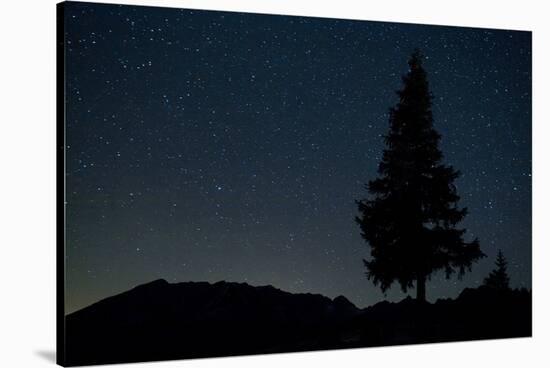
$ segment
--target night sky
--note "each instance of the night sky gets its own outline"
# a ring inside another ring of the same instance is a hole
[[[424,63],[434,98],[434,126],[442,135],[444,162],[463,172],[457,183],[462,205],[471,212],[461,224],[468,229],[467,239],[477,236],[486,255],[461,282],[436,273],[427,286],[428,300],[456,296],[465,287],[476,287],[491,270],[499,247],[508,259],[512,286],[531,288],[531,33],[525,32],[296,17],[91,4],[66,3],[66,305],[68,313],[152,279],[163,278],[171,282],[228,280],[256,285],[271,284],[286,291],[319,293],[332,297],[344,295],[361,308],[384,299],[383,293],[365,278],[362,260],[371,253],[353,219],[358,213],[355,200],[367,196],[363,184],[374,178],[384,145],[382,135],[388,131],[388,109],[395,104],[409,55],[416,46],[427,56]],[[395,283],[385,298],[393,302],[406,296]]]

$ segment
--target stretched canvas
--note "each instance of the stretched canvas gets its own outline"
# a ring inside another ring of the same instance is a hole
[[[58,81],[58,363],[65,366],[289,352],[531,336],[531,32],[472,28],[76,2],[58,3],[57,77]]]

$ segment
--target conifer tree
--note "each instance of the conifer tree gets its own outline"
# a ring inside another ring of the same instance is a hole
[[[422,64],[423,56],[417,49],[409,59],[409,72],[402,78],[404,86],[397,94],[400,100],[389,112],[389,132],[385,137],[386,148],[378,168],[379,177],[368,182],[366,188],[371,196],[358,202],[359,216],[355,218],[361,229],[361,235],[371,247],[371,260],[363,260],[368,278],[384,292],[396,281],[405,292],[416,284],[417,300],[426,300],[425,283],[435,271],[445,270],[447,278],[457,271],[459,279],[471,267],[472,263],[483,257],[477,238],[469,242],[463,239],[466,230],[456,227],[467,213],[467,209],[458,207],[459,196],[454,181],[461,175],[457,170],[442,163],[443,155],[439,148],[440,134],[433,128],[432,101],[426,74]]]
[[[493,289],[500,290],[510,290],[509,281],[509,277],[507,271],[507,261],[504,256],[502,251],[500,249],[495,262],[496,268],[484,279],[484,285]]]

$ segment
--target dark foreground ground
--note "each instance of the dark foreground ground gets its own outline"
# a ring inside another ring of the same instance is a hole
[[[457,299],[439,300],[435,303],[419,303],[409,297],[398,303],[382,302],[361,310],[341,296],[332,300],[321,295],[288,293],[269,286],[255,287],[245,284],[221,282],[211,284],[204,282],[191,282],[170,284],[163,280],[157,280],[103,300],[66,317],[66,361],[61,363],[66,366],[254,354],[421,343],[532,336],[531,292],[524,290],[495,291],[487,288],[465,289]]]

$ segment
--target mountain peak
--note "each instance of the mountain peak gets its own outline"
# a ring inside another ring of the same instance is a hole
[[[339,306],[351,308],[356,308],[356,306],[344,296],[342,295],[340,295],[333,299],[333,301],[334,303]]]
[[[149,283],[151,285],[159,285],[163,284],[161,285],[169,284],[169,282],[162,278],[155,280]]]

